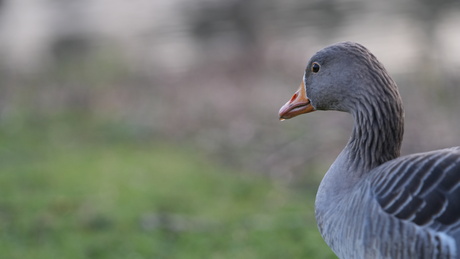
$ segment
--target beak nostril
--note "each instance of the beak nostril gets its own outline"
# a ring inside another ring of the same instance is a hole
[[[298,95],[298,93],[296,93],[291,97],[290,102],[294,101],[297,97]]]

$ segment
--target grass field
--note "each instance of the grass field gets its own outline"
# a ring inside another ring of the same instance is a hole
[[[135,131],[122,125],[95,123],[85,118],[70,118],[65,117],[46,121],[38,120],[34,122],[17,120],[3,121],[0,126],[0,258],[168,258],[335,258],[319,236],[313,216],[313,190],[305,191],[294,190],[282,184],[250,172],[236,172],[218,165],[190,147],[174,145]]]

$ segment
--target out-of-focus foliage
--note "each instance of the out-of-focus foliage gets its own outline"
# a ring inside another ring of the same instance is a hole
[[[286,256],[293,258],[334,258],[319,237],[312,214],[313,204],[306,200],[302,193],[287,189],[283,184],[271,182],[265,177],[224,169],[189,148],[170,147],[169,143],[154,141],[126,125],[105,124],[83,117],[67,116],[39,123],[12,122],[0,128],[0,159],[0,186],[2,193],[0,200],[0,257],[5,258],[277,258]]]
[[[34,1],[27,4],[23,1],[5,1],[0,7],[0,92],[1,116],[5,119],[18,116],[40,118],[66,111],[77,111],[109,119],[147,127],[159,137],[182,144],[186,143],[237,169],[243,168],[288,178],[305,167],[325,169],[349,136],[350,118],[341,114],[316,114],[283,123],[277,122],[277,109],[288,99],[298,84],[308,57],[324,45],[343,40],[358,41],[370,48],[382,61],[400,85],[406,107],[407,131],[404,154],[446,146],[460,140],[454,129],[460,124],[455,115],[458,110],[460,55],[459,46],[457,1],[443,1],[434,5],[424,1],[397,2],[359,1],[241,1],[153,1],[139,0],[134,3],[121,1]]]

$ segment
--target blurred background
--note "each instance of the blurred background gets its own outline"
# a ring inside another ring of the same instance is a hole
[[[399,85],[406,111],[406,121],[403,154],[418,152],[460,144],[460,32],[460,2],[453,0],[366,1],[362,0],[194,0],[79,0],[0,0],[0,258],[336,258],[319,236],[314,219],[314,196],[321,178],[347,141],[353,124],[350,115],[336,112],[318,112],[283,122],[278,121],[278,110],[292,95],[300,83],[306,63],[311,55],[324,46],[343,40],[356,41],[368,47],[383,63]]]

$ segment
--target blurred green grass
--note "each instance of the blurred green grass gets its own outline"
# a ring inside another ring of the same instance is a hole
[[[49,119],[12,119],[0,121],[0,258],[231,258],[336,258],[319,237],[313,214],[313,190],[299,191],[280,183],[250,172],[236,172],[212,161],[192,147],[186,147],[162,141],[146,132],[118,123],[104,122],[83,116],[65,115]]]

